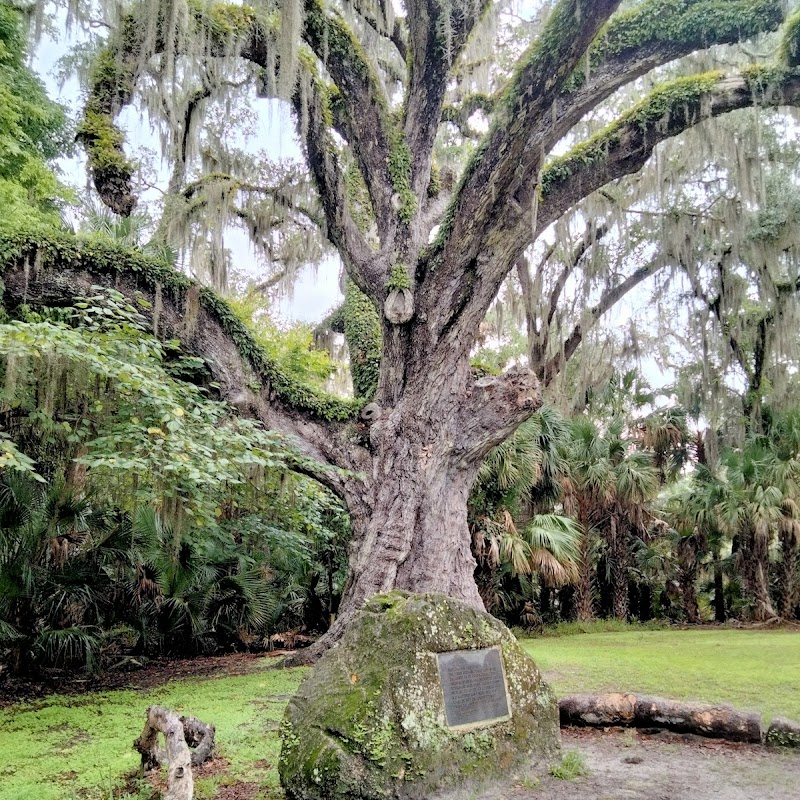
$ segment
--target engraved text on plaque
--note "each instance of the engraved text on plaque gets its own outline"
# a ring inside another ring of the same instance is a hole
[[[510,718],[509,703],[500,649],[495,647],[480,650],[448,652],[437,654],[440,678],[443,690],[447,727],[454,728],[499,722]]]

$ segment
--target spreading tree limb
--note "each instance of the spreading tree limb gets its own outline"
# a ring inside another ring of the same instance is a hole
[[[104,203],[123,217],[131,213],[136,204],[132,186],[133,166],[123,152],[124,135],[115,125],[116,116],[131,100],[148,56],[162,53],[172,59],[182,54],[179,45],[168,33],[172,30],[171,3],[163,3],[152,28],[141,24],[134,6],[123,17],[120,27],[96,61],[91,74],[89,94],[77,135],[87,150],[94,183]],[[355,280],[365,289],[380,282],[370,271],[374,264],[369,247],[351,217],[346,201],[343,175],[330,134],[332,124],[331,97],[314,64],[301,57],[298,66],[298,81],[292,100],[299,117],[308,122],[305,139],[311,171],[317,184],[326,219],[328,238],[340,251]],[[234,53],[262,68],[268,67],[277,50],[277,31],[272,20],[245,6],[212,5],[192,6],[192,34],[205,40],[207,58],[228,57]],[[360,112],[368,115],[371,108],[376,114],[386,100],[381,98],[382,90],[362,51],[352,49],[357,43],[342,21],[331,21],[314,0],[308,0],[307,37],[320,47],[325,33],[333,38],[338,56],[330,59],[329,68],[337,73],[346,91],[336,96],[347,99],[350,116],[360,103],[368,103]],[[362,159],[369,189],[381,195],[378,161],[364,152]],[[354,141],[354,152],[365,150]]]
[[[545,155],[584,116],[617,90],[659,65],[710,45],[728,43],[776,28],[783,18],[781,0],[736,0],[722,5],[714,0],[651,0],[612,18],[612,3],[592,7],[591,20],[557,16],[557,10],[568,11],[564,2],[553,13],[544,34],[534,43],[499,107],[491,130],[478,148],[446,215],[435,245],[427,254],[426,263],[439,274],[433,292],[438,306],[452,312],[440,323],[449,329],[462,314],[468,327],[486,312],[502,282],[526,246],[549,224],[594,190],[576,183],[573,198],[554,206],[547,196],[553,167],[542,166]],[[591,67],[583,71],[580,62],[585,46],[576,59],[572,45],[577,36],[595,40],[586,57]],[[607,182],[639,169],[649,157],[651,147],[633,169],[616,173],[620,165],[609,163]],[[603,20],[612,19],[598,37],[597,15]],[[685,130],[692,122],[684,119],[669,135]],[[561,54],[557,68],[550,63],[554,52]]]
[[[359,479],[345,475],[334,467],[361,472],[368,468],[369,454],[352,439],[348,421],[356,417],[357,405],[307,388],[284,373],[255,341],[246,327],[217,295],[174,270],[133,251],[71,236],[36,233],[0,238],[0,268],[5,286],[4,303],[12,309],[21,304],[37,306],[68,306],[96,285],[111,286],[137,305],[137,297],[150,303],[146,313],[160,338],[179,339],[185,351],[203,358],[222,398],[248,416],[261,420],[267,428],[287,435],[303,457],[294,468],[313,477],[343,498],[349,489],[358,492]]]
[[[663,266],[662,262],[654,259],[638,269],[628,277],[612,287],[606,290],[601,298],[596,304],[586,311],[584,316],[573,328],[567,336],[558,352],[548,360],[537,364],[537,373],[545,386],[549,385],[577,350],[587,333],[606,312],[637,286],[653,275]]]
[[[455,6],[435,0],[407,0],[407,23],[409,30],[409,82],[406,106],[404,133],[411,156],[411,189],[420,202],[428,190],[432,161],[433,146],[440,122],[449,73],[461,54],[473,29],[490,7],[490,0],[460,3]]]
[[[350,143],[366,183],[380,230],[384,231],[392,216],[392,199],[393,190],[386,155],[389,149],[388,114],[389,102],[382,84],[372,64],[354,34],[342,18],[326,13],[320,0],[305,0],[306,15],[303,38],[320,61],[324,63],[337,89],[334,100],[339,110],[337,117],[340,128]]]

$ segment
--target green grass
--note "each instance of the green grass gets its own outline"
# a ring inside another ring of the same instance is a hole
[[[589,770],[581,753],[576,750],[568,750],[563,753],[562,760],[558,763],[550,766],[550,774],[554,777],[563,780],[575,780],[579,777],[585,776],[589,774]]]
[[[257,784],[259,800],[274,800],[280,797],[276,767],[279,753],[278,726],[288,697],[296,690],[304,670],[272,670],[273,659],[256,660],[256,672],[243,676],[182,680],[148,691],[127,690],[72,696],[57,696],[0,710],[0,800],[151,800],[152,794],[146,783],[123,794],[121,789],[136,771],[139,759],[131,745],[143,728],[146,707],[157,703],[194,716],[217,726],[218,754],[229,761],[227,768],[196,780],[196,800],[213,800],[218,786],[239,781]],[[575,626],[558,630],[559,635],[523,640],[523,646],[536,659],[558,694],[620,690],[648,693],[675,698],[729,703],[737,707],[761,712],[768,719],[777,714],[800,720],[800,632],[740,630],[654,630],[643,627],[592,626],[583,630],[600,632],[574,633],[582,629]]]
[[[278,727],[288,698],[296,689],[305,670],[263,670],[243,676],[173,682],[147,692],[125,691],[89,694],[79,697],[53,696],[41,701],[0,710],[0,800],[108,800],[112,797],[149,798],[150,793],[145,785],[140,792],[126,795],[112,792],[138,769],[139,757],[131,745],[143,728],[147,706],[157,704],[197,717],[216,726],[217,753],[231,762],[226,772],[196,781],[196,799],[213,798],[216,784],[240,780],[257,783],[261,787],[260,798],[278,797],[277,761],[279,752]],[[263,666],[274,666],[274,660],[264,660]]]
[[[628,630],[531,639],[522,642],[525,649],[537,662],[558,695],[583,692],[630,691],[681,699],[728,703],[740,709],[761,712],[767,721],[778,715],[800,720],[800,633],[784,630],[767,631],[715,629],[701,630],[650,630],[646,628],[633,628]]]

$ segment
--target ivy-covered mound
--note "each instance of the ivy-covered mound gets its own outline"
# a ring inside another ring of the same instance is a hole
[[[557,703],[532,660],[524,653],[508,629],[493,617],[442,595],[394,592],[374,597],[348,629],[340,643],[320,660],[289,704],[282,724],[281,781],[290,800],[428,798],[439,790],[479,783],[558,752],[560,741]],[[456,650],[471,650],[500,646],[510,698],[511,720],[463,731],[447,728],[436,654]]]

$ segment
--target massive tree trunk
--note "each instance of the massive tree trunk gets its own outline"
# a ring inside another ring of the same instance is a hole
[[[349,575],[337,618],[323,641],[296,656],[296,663],[312,661],[344,632],[352,618],[373,594],[392,590],[441,593],[460,600],[475,608],[484,608],[474,576],[476,565],[471,549],[471,536],[467,521],[467,501],[482,458],[503,434],[499,434],[514,418],[527,417],[542,404],[538,381],[528,370],[475,383],[471,377],[467,359],[447,359],[420,371],[420,379],[409,382],[394,408],[375,402],[368,407],[370,445],[373,455],[371,473],[344,493],[350,511],[353,534],[350,546]],[[491,408],[490,420],[482,420],[475,403],[479,402],[484,413]]]

